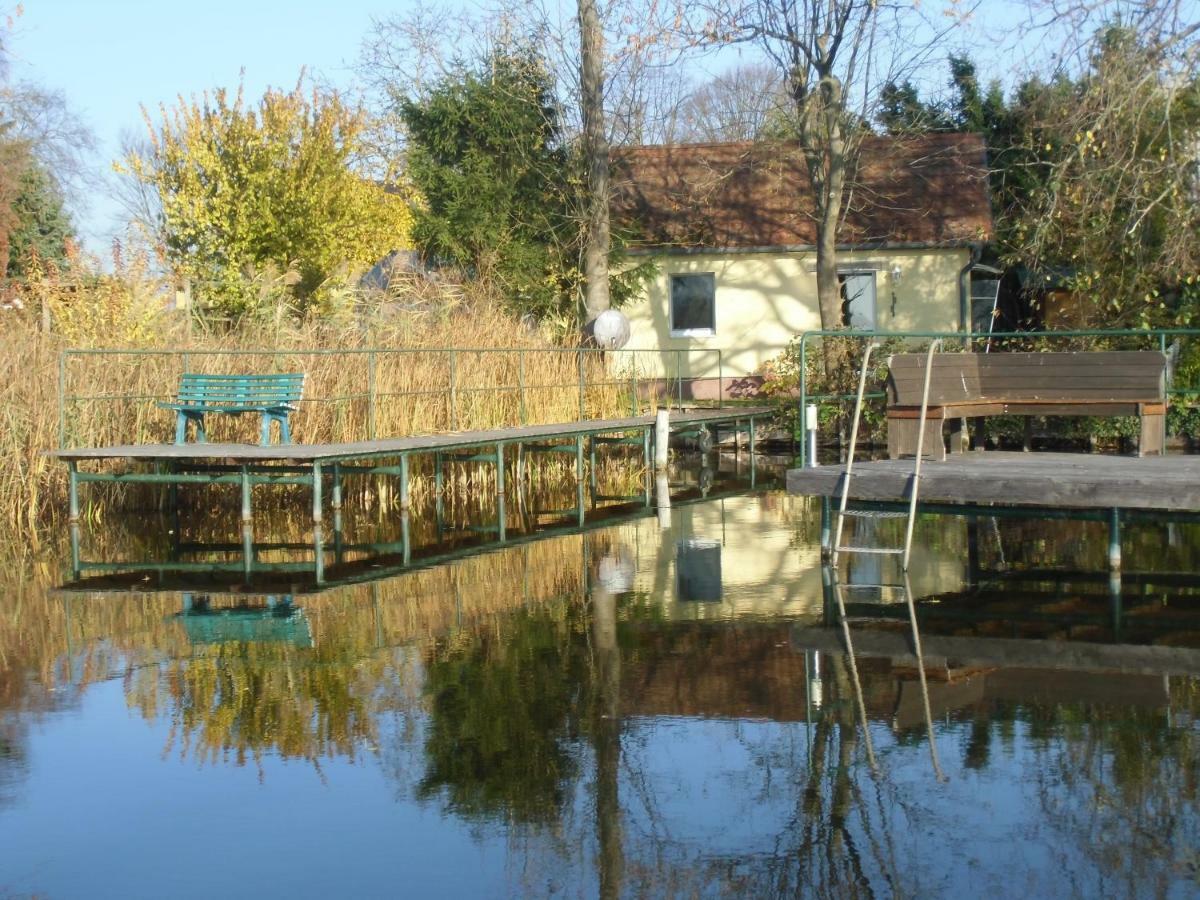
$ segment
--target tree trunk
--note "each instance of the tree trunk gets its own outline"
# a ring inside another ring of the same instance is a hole
[[[843,327],[842,299],[837,270],[836,248],[837,242],[837,216],[833,216],[832,223],[828,222],[829,215],[823,213],[817,221],[816,267],[817,289],[821,329],[832,330]]]
[[[610,307],[608,258],[610,245],[609,208],[609,150],[603,110],[603,38],[595,0],[577,0],[581,34],[581,108],[584,132],[583,141],[587,182],[587,212],[584,266],[586,322],[590,322]]]

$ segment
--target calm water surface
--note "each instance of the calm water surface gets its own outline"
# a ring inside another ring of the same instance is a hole
[[[917,659],[903,590],[864,588],[837,591],[820,565],[820,505],[780,493],[768,469],[758,468],[753,491],[744,469],[726,461],[705,479],[681,471],[667,515],[636,501],[600,501],[579,531],[568,492],[512,503],[509,547],[486,550],[491,510],[434,515],[428,503],[405,525],[367,503],[350,507],[321,591],[305,571],[143,572],[77,581],[61,558],[13,568],[0,618],[0,896],[88,897],[239,896],[791,896],[1192,897],[1200,895],[1200,592],[1200,526],[1149,522],[1125,530],[1127,581],[1117,589],[1104,576],[1105,534],[1102,524],[923,517],[912,575],[923,654]],[[236,526],[197,514],[183,527],[153,511],[89,531],[80,550],[85,560],[236,562]],[[286,513],[257,524],[258,563],[304,561],[305,526]],[[894,572],[855,560],[842,582],[891,582]],[[865,522],[862,540],[894,541],[902,522]],[[637,495],[617,474],[607,491]]]

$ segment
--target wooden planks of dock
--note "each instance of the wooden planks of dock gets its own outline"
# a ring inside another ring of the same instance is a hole
[[[1072,509],[1149,509],[1175,511],[1200,511],[1200,456],[1151,456],[1139,458],[1101,454],[988,451],[952,456],[944,461],[926,463],[921,470],[920,502],[931,503],[1049,507]],[[911,490],[913,459],[856,461],[849,497],[854,500],[892,502],[907,501]],[[844,466],[831,465],[789,470],[786,477],[788,492],[799,495],[840,497]]]

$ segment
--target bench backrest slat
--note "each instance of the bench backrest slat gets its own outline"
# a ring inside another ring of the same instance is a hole
[[[184,372],[181,376],[177,398],[180,403],[200,405],[229,406],[277,406],[294,405],[301,400],[305,377],[303,373],[288,373],[269,375],[214,375]]]
[[[981,400],[1098,401],[1161,401],[1165,396],[1165,355],[1156,351],[1085,351],[1081,352],[957,353],[934,354],[929,399],[931,406]],[[892,406],[919,406],[922,400],[926,354],[896,354],[889,360],[888,401]]]

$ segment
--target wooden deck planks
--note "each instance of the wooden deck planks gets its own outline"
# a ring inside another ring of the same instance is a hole
[[[226,443],[155,444],[73,448],[51,451],[49,455],[64,461],[123,459],[148,462],[162,460],[215,462],[306,463],[388,456],[404,453],[455,449],[569,436],[600,434],[653,427],[655,416],[639,416],[616,419],[596,419],[565,423],[518,426],[486,430],[444,433],[336,444],[298,444],[266,446]],[[769,407],[726,407],[711,410],[672,411],[670,417],[672,427],[771,417],[776,410]]]
[[[1200,456],[1133,457],[1062,453],[1021,453],[996,451],[968,454],[922,465],[919,500],[932,503],[977,504],[1095,509],[1108,508],[1200,511]],[[912,459],[855,462],[850,497],[857,500],[900,501],[908,498],[913,466]],[[791,494],[840,497],[843,465],[789,470],[786,485]]]

